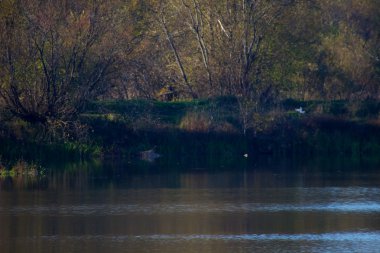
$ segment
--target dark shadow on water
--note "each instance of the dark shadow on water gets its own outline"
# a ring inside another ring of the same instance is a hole
[[[344,157],[279,157],[268,155],[250,156],[246,159],[243,155],[226,159],[204,156],[182,156],[177,159],[164,153],[155,162],[147,162],[138,158],[130,159],[115,158],[69,161],[60,160],[56,162],[49,160],[41,163],[45,170],[44,175],[32,176],[27,175],[0,177],[0,190],[51,190],[74,191],[84,191],[88,189],[131,188],[153,188],[210,187],[214,188],[247,187],[285,187],[292,186],[325,187],[350,185],[365,186],[380,183],[380,165],[377,159],[348,159]]]
[[[36,176],[24,175],[0,177],[0,247],[5,252],[131,252],[135,253],[152,252],[280,252],[376,252],[380,229],[379,225],[380,167],[378,159],[373,157],[349,158],[345,156],[307,156],[272,154],[265,155],[250,153],[247,158],[243,156],[244,147],[237,142],[228,147],[219,148],[223,142],[219,139],[218,144],[194,143],[178,146],[157,146],[157,152],[163,156],[152,162],[147,162],[136,156],[122,158],[118,156],[89,160],[54,158],[44,159],[35,157],[28,162],[41,161],[40,165],[46,168],[45,174]],[[231,154],[225,156],[217,150],[234,149],[230,147],[237,147]],[[195,147],[188,151],[186,145]]]
[[[360,186],[374,183],[379,178],[380,156],[349,156],[345,154],[335,155],[314,155],[307,150],[300,152],[278,149],[273,141],[247,139],[239,135],[174,133],[157,135],[152,133],[142,133],[134,143],[132,138],[129,146],[119,146],[118,149],[125,149],[128,155],[112,154],[101,159],[84,159],[73,152],[66,152],[59,147],[53,147],[23,143],[3,142],[0,148],[1,164],[10,167],[17,161],[22,160],[32,164],[36,164],[44,168],[44,175],[30,176],[25,175],[0,177],[0,190],[20,189],[31,190],[80,190],[116,187],[121,188],[176,188],[185,186],[192,187],[222,187],[291,186],[304,185],[315,186],[329,186],[351,184]],[[141,157],[141,151],[153,150],[158,158],[151,161],[144,161]]]

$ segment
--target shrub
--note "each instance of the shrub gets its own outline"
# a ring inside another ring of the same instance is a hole
[[[234,125],[229,122],[225,121],[215,124],[214,130],[215,132],[226,133],[239,133],[239,131]]]
[[[361,118],[368,117],[373,117],[378,116],[380,109],[380,104],[378,101],[369,99],[370,100],[363,101],[360,105],[359,109],[356,112],[356,116]]]
[[[212,130],[212,117],[206,113],[202,112],[189,112],[182,118],[180,123],[179,126],[180,129],[192,132],[208,132]]]
[[[347,102],[345,101],[332,101],[328,109],[328,113],[332,114],[333,115],[338,116],[343,115],[348,113],[349,111],[347,107]]]
[[[18,160],[11,168],[12,169],[8,169],[0,165],[0,177],[21,177],[25,176],[30,177],[36,177],[44,174],[44,170],[42,167],[35,164],[31,164],[26,162],[22,160]]]
[[[308,104],[304,101],[297,100],[290,98],[289,99],[285,99],[282,103],[283,108],[286,110],[294,110],[296,108],[303,107],[304,109],[307,105]]]

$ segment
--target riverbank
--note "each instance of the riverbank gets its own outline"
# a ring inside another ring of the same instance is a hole
[[[264,155],[275,156],[291,156],[303,155],[318,156],[343,155],[352,157],[375,156],[380,152],[380,124],[379,118],[380,103],[376,101],[355,102],[337,101],[330,102],[316,101],[305,102],[290,100],[286,100],[275,106],[251,112],[249,124],[244,135],[240,104],[234,97],[220,97],[215,99],[169,102],[140,100],[118,101],[102,101],[90,103],[78,121],[87,131],[77,140],[74,133],[70,138],[44,139],[41,126],[33,126],[21,121],[8,122],[1,127],[1,152],[11,157],[19,156],[32,158],[38,156],[54,156],[58,154],[76,159],[82,159],[88,157],[116,157],[126,159],[135,159],[141,151],[156,147],[157,152],[164,155],[162,159],[171,159],[175,157],[193,157],[195,161],[200,156],[207,156],[211,159],[233,160],[246,154],[251,157]]]
[[[133,101],[119,101],[97,102],[90,105],[86,113],[82,115],[82,120],[92,127],[92,139],[99,143],[103,143],[105,147],[111,148],[109,153],[118,153],[118,147],[133,147],[132,151],[144,150],[156,146],[160,148],[162,152],[177,153],[180,149],[187,153],[198,152],[208,152],[217,156],[241,155],[246,153],[250,155],[289,155],[293,154],[316,155],[344,154],[350,156],[371,156],[380,153],[380,122],[378,118],[380,110],[380,103],[376,101],[353,102],[341,101],[326,102],[322,101],[315,101],[305,102],[290,100],[286,100],[275,106],[258,111],[251,112],[249,124],[246,133],[244,134],[240,107],[238,101],[232,97],[223,97],[214,99],[178,102],[164,102],[139,100]],[[169,149],[174,146],[174,150]]]

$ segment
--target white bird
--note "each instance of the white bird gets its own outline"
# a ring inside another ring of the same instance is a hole
[[[247,153],[243,155],[245,158],[248,158],[248,154]]]
[[[305,114],[305,112],[302,107],[295,109],[295,111],[301,114]]]

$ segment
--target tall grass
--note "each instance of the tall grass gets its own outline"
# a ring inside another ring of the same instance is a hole
[[[3,165],[0,166],[0,177],[25,177],[23,176],[30,177],[35,177],[44,175],[45,171],[46,170],[42,167],[34,163],[29,163],[23,160],[18,160],[17,162],[9,167],[8,168]]]
[[[204,100],[164,102],[142,100],[124,101],[100,101],[90,104],[85,113],[81,115],[80,122],[88,127],[87,140],[62,140],[46,143],[36,142],[26,137],[35,130],[21,122],[14,123],[15,135],[21,141],[15,141],[5,137],[1,139],[0,152],[6,152],[14,157],[21,156],[27,158],[47,156],[54,157],[57,153],[63,156],[78,158],[97,157],[105,155],[110,155],[131,157],[140,151],[156,145],[159,147],[172,145],[176,148],[180,147],[187,150],[200,148],[190,143],[204,143],[209,142],[211,146],[216,145],[224,145],[226,150],[230,153],[234,153],[230,147],[237,148],[237,146],[218,142],[216,138],[226,138],[233,142],[238,138],[241,143],[249,143],[253,153],[262,154],[287,155],[297,153],[317,154],[326,155],[330,153],[341,154],[346,154],[350,156],[375,155],[380,151],[380,125],[377,117],[380,107],[378,101],[363,101],[359,102],[339,101],[303,101],[287,100],[280,106],[263,112],[250,115],[252,124],[244,137],[237,99],[233,97],[220,97]],[[307,112],[301,115],[293,110],[300,106]],[[216,148],[212,148],[210,155],[215,155]],[[189,145],[182,144],[189,141]]]

